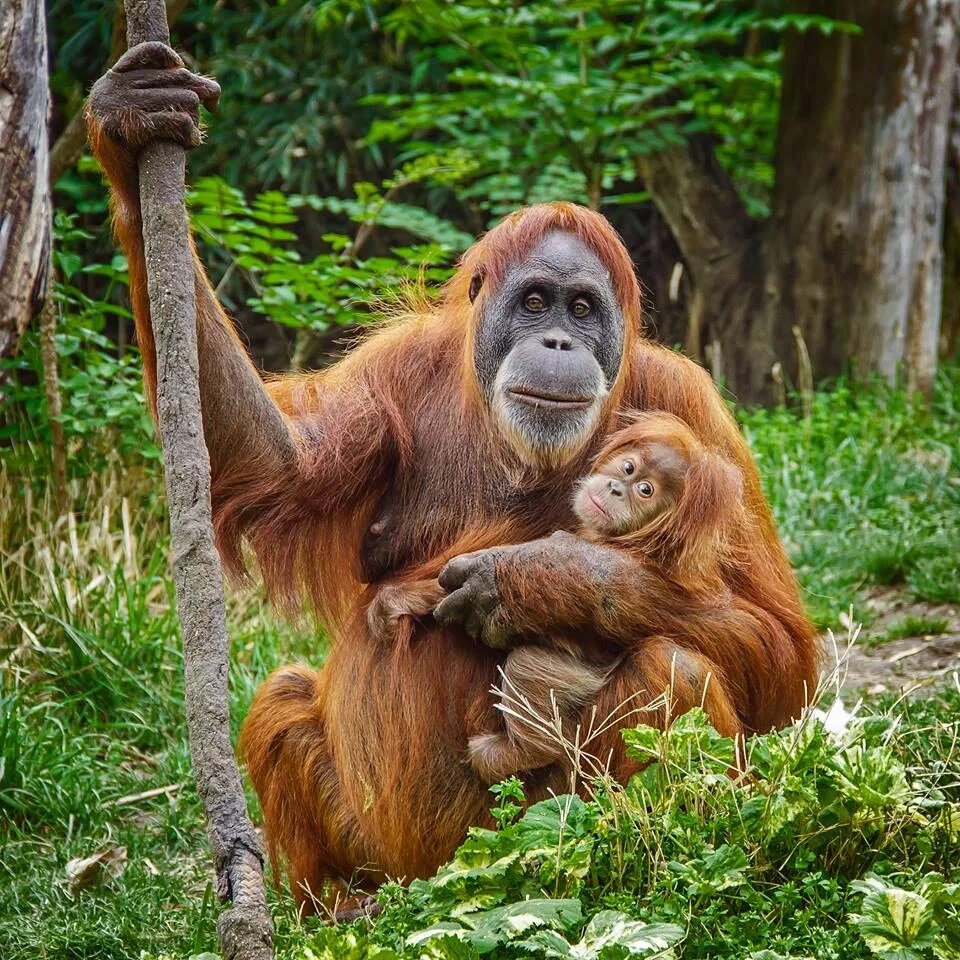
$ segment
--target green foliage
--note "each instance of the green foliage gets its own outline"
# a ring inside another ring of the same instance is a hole
[[[97,441],[110,434],[109,448],[124,453],[140,452],[151,457],[160,457],[153,442],[142,388],[139,360],[134,351],[119,352],[109,335],[109,323],[130,319],[129,309],[114,303],[116,291],[127,287],[126,260],[118,254],[108,263],[84,264],[81,249],[90,234],[76,226],[76,218],[59,212],[55,220],[55,264],[57,275],[55,294],[59,317],[55,343],[64,402],[61,423],[70,445],[91,444],[83,458],[71,461],[75,468],[90,470],[102,465],[103,459],[91,455],[94,449],[107,452]],[[0,416],[0,441],[23,436],[35,440],[41,449],[49,449],[51,433],[44,394],[39,332],[34,325],[25,335],[17,358],[0,360],[0,377],[8,377],[2,387],[4,418]],[[103,292],[94,297],[85,292],[90,277]]]
[[[474,829],[451,861],[429,879],[384,889],[382,916],[346,931],[325,930],[290,944],[282,956],[291,960],[321,956],[467,958],[621,958],[632,956],[770,960],[774,957],[858,959],[874,955],[893,960],[954,959],[960,931],[958,876],[952,850],[960,837],[960,806],[930,778],[934,745],[924,767],[912,765],[914,733],[894,714],[867,715],[834,733],[813,716],[787,729],[751,739],[744,773],[733,777],[734,743],[713,731],[701,709],[680,717],[668,733],[642,726],[624,733],[630,751],[648,764],[625,788],[599,787],[589,801],[573,796],[554,797],[528,807],[520,819],[504,821],[498,830]],[[960,693],[944,690],[932,707],[948,716],[960,706]],[[940,759],[960,773],[960,759],[954,752]]]
[[[920,879],[916,890],[905,889],[871,875],[851,886],[864,894],[858,913],[851,914],[872,954],[885,960],[926,960],[931,957],[941,960],[956,960],[960,953],[960,883],[947,884],[935,873]]]
[[[946,366],[939,376],[932,404],[880,383],[857,385],[846,380],[815,394],[809,419],[790,409],[740,411],[738,415],[757,462],[778,526],[805,590],[808,607],[820,626],[835,626],[837,614],[854,601],[854,619],[870,621],[871,611],[862,601],[865,589],[886,586],[904,589],[918,599],[938,603],[960,602],[960,573],[955,559],[960,553],[960,536],[955,519],[960,509],[960,486],[955,479],[960,456],[960,370]]]
[[[379,187],[369,183],[354,183],[355,198],[347,201],[336,197],[288,196],[276,191],[265,192],[248,203],[241,191],[218,177],[201,179],[190,192],[193,224],[198,236],[229,257],[223,279],[235,270],[242,274],[252,294],[246,298],[246,306],[281,324],[298,329],[325,330],[332,326],[367,322],[371,304],[396,294],[402,287],[421,280],[437,284],[450,274],[446,264],[469,244],[473,238],[423,209],[393,199],[408,186],[428,180],[452,183],[471,169],[471,162],[458,153],[444,157],[424,157],[408,164]],[[322,236],[330,251],[305,260],[298,249],[298,233],[294,231],[301,210],[334,213],[357,225],[355,236],[331,232]],[[390,247],[390,255],[365,255],[375,231],[404,234],[427,243]]]
[[[671,149],[692,136],[705,135],[719,145],[718,157],[741,187],[750,212],[762,215],[773,176],[773,154],[779,90],[780,36],[784,31],[853,29],[827,17],[781,12],[778,4],[746,5],[734,0],[618,0],[612,3],[589,0],[559,4],[546,0],[519,5],[499,0],[473,0],[467,3],[381,4],[383,28],[401,43],[417,43],[416,63],[440,62],[447,68],[447,85],[434,90],[420,83],[410,93],[376,94],[365,101],[381,108],[367,141],[403,143],[408,155],[446,143],[470,150],[484,173],[467,195],[494,216],[547,193],[593,204],[637,201],[635,157]],[[322,7],[327,25],[361,6],[354,0],[331,0]],[[556,176],[566,170],[562,191],[556,194]]]

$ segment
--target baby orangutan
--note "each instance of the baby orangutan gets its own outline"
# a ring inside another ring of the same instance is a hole
[[[573,511],[580,523],[578,536],[627,550],[660,569],[660,574],[696,594],[705,590],[724,595],[721,566],[729,550],[728,533],[743,515],[741,476],[734,466],[705,448],[680,419],[664,413],[633,413],[629,425],[611,435],[593,462],[591,473],[580,481],[573,497]],[[536,769],[564,760],[565,754],[554,720],[560,720],[564,741],[573,739],[581,710],[595,698],[621,659],[598,663],[589,658],[589,639],[551,636],[511,649],[501,669],[503,682],[497,693],[506,728],[501,732],[473,735],[468,742],[468,757],[477,774],[494,783],[515,772]],[[371,634],[385,641],[410,641],[414,618],[428,616],[445,594],[435,578],[447,558],[463,551],[461,543],[453,551],[414,572],[419,578],[382,586],[367,610]],[[468,549],[498,545],[491,538]],[[422,576],[430,569],[434,577]]]

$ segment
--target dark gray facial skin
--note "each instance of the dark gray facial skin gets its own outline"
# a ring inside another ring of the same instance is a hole
[[[624,318],[607,269],[589,247],[572,234],[556,232],[547,235],[522,263],[512,267],[497,293],[485,299],[474,348],[476,375],[497,425],[524,461],[538,467],[559,467],[577,453],[590,437],[623,358]]]

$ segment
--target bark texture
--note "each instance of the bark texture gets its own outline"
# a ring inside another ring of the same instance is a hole
[[[199,393],[194,274],[184,202],[185,155],[183,149],[167,142],[146,147],[139,158],[139,179],[151,320],[157,348],[157,414],[163,449],[178,609],[183,635],[187,715],[194,775],[205,810],[216,872],[218,897],[234,904],[222,912],[217,925],[223,956],[229,960],[264,960],[272,956],[272,926],[266,905],[261,844],[247,813],[239,771],[229,736],[227,686],[228,651],[220,561],[214,545],[211,521],[209,457],[203,434]],[[163,0],[125,0],[129,46],[149,40],[170,42]]]
[[[957,56],[958,0],[808,0],[797,7],[858,23],[860,35],[807,33],[792,36],[786,46],[777,177],[770,242],[773,295],[782,316],[801,327],[817,376],[837,373],[848,356],[861,372],[878,372],[891,379],[902,363],[911,387],[928,391],[935,373],[941,308],[943,222],[946,148]]]
[[[817,379],[839,373],[851,361],[859,374],[878,372],[890,379],[903,367],[910,388],[929,391],[936,368],[942,302],[945,171],[957,64],[959,0],[794,0],[790,9],[857,23],[860,33],[791,33],[786,42],[772,216],[762,224],[750,220],[704,140],[637,163],[639,171],[672,229],[692,273],[696,291],[689,303],[688,349],[708,362],[741,400],[765,402],[772,398],[779,362],[796,382],[801,353],[793,328],[798,328]]]
[[[48,136],[49,101],[45,17],[43,0],[4,0],[0,5],[0,357],[13,354],[29,321],[45,300],[48,283],[51,224]]]

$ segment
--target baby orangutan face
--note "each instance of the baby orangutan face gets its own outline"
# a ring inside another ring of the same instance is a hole
[[[674,505],[681,491],[683,473],[687,465],[680,451],[662,441],[640,445],[622,447],[598,465],[593,472],[582,480],[575,494],[573,510],[585,529],[600,535],[609,537],[637,531],[650,523]]]

